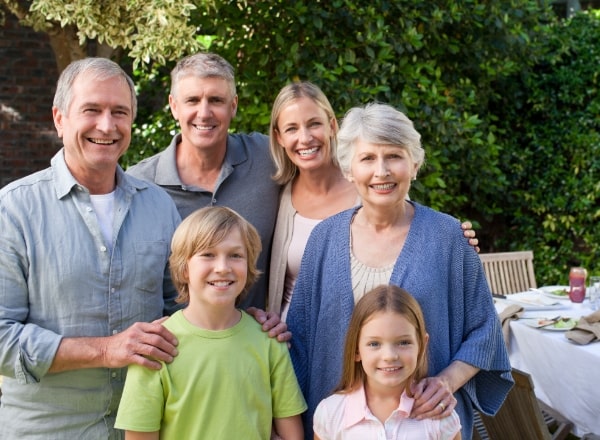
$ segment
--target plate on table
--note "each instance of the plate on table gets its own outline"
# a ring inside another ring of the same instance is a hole
[[[527,318],[522,320],[528,326],[540,329],[552,331],[566,331],[570,330],[576,326],[579,320],[572,318],[564,317],[555,322],[550,318]]]
[[[556,299],[551,299],[546,296],[536,292],[522,292],[520,293],[506,295],[506,301],[512,303],[520,305],[526,310],[547,310],[561,308],[565,305]]]
[[[545,296],[556,299],[569,299],[569,286],[554,285],[556,286],[547,286],[539,287],[538,290],[542,292]]]

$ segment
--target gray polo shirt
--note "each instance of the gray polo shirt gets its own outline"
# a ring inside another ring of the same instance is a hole
[[[267,274],[273,232],[276,220],[280,187],[271,177],[276,170],[270,156],[267,136],[257,133],[251,134],[232,134],[228,135],[226,156],[213,192],[194,186],[188,186],[182,183],[176,167],[176,147],[181,141],[181,134],[175,135],[171,143],[164,151],[144,160],[127,170],[133,176],[153,182],[165,189],[174,201],[182,218],[202,207],[214,205],[227,206],[240,214],[252,224],[259,231],[263,248],[257,264],[262,274],[241,304],[243,308],[253,306],[265,309],[266,304],[268,273]]]

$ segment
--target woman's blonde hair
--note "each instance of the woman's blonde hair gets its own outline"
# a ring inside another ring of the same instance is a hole
[[[376,313],[385,312],[391,312],[399,314],[406,318],[415,328],[419,346],[417,364],[415,371],[407,380],[407,384],[417,382],[426,376],[428,368],[427,345],[427,336],[423,314],[419,304],[406,290],[394,285],[380,285],[365,294],[357,303],[352,315],[346,337],[344,352],[342,378],[335,392],[340,393],[348,393],[357,389],[365,383],[366,376],[361,363],[355,359],[358,352],[358,342],[362,328]],[[407,385],[405,392],[412,397],[411,389]]]
[[[202,250],[213,248],[225,239],[235,227],[239,230],[245,247],[247,258],[247,279],[243,290],[236,300],[236,305],[240,302],[244,295],[257,279],[260,273],[256,266],[257,260],[262,248],[260,237],[255,228],[241,216],[230,208],[218,206],[200,208],[183,220],[174,233],[171,243],[171,253],[169,261],[172,280],[179,294],[176,301],[180,303],[185,303],[189,301],[189,292],[187,264],[191,257]]]
[[[291,83],[282,88],[275,100],[273,105],[270,123],[269,134],[269,142],[271,155],[276,166],[276,172],[272,178],[280,185],[285,185],[293,179],[297,172],[297,167],[289,158],[281,145],[277,141],[278,123],[278,119],[284,108],[292,102],[300,98],[305,97],[310,99],[325,112],[328,122],[332,122],[333,128],[332,133],[327,146],[329,150],[328,153],[334,163],[337,167],[336,150],[336,135],[338,130],[338,126],[334,111],[328,99],[318,86],[310,82],[305,81]]]

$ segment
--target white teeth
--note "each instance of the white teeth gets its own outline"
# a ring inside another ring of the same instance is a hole
[[[389,372],[397,371],[400,368],[398,367],[391,367],[389,368],[381,368],[382,371]]]
[[[209,284],[210,284],[217,287],[226,287],[233,283],[230,281],[215,281],[213,282],[209,282]]]
[[[210,130],[214,128],[215,127],[211,125],[211,126],[194,125],[195,128],[199,130]]]
[[[109,140],[101,139],[89,138],[90,141],[94,143],[105,145],[109,145],[114,143],[115,142],[117,141],[113,140]]]
[[[314,148],[302,150],[299,150],[298,153],[302,156],[307,156],[313,154],[318,151],[318,147],[314,147]]]
[[[381,184],[377,185],[372,185],[374,189],[379,190],[388,190],[392,189],[395,185],[396,184]]]

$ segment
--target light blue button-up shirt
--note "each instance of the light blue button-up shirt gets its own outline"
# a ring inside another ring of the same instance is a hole
[[[103,337],[119,333],[138,321],[150,321],[174,310],[176,293],[167,268],[171,237],[180,220],[176,207],[166,192],[154,185],[126,175],[121,168],[117,168],[112,243],[105,243],[87,190],[77,182],[67,169],[62,149],[52,158],[51,167],[10,184],[0,190],[0,375],[4,376],[0,409],[0,439],[105,439],[122,438],[122,432],[112,429],[127,369],[92,368],[55,373],[47,373],[62,337]]]

